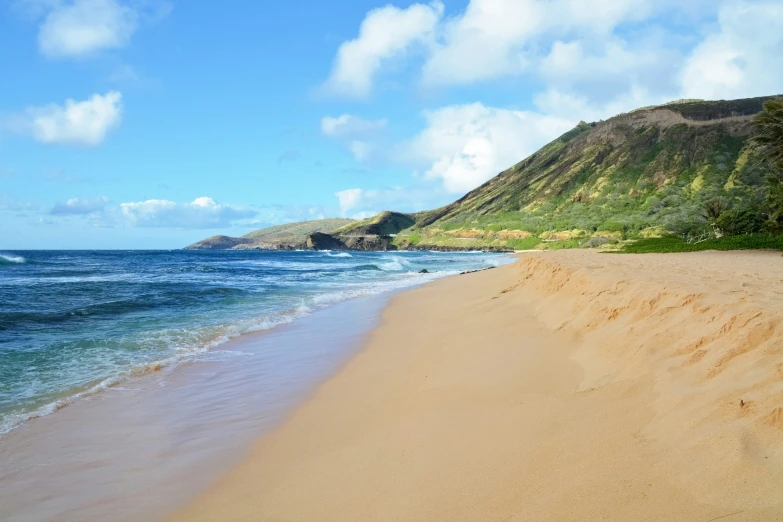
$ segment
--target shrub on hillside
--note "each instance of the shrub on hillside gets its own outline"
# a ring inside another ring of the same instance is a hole
[[[763,229],[764,219],[758,211],[746,208],[730,209],[722,212],[714,222],[717,227],[727,236],[732,236],[757,233]]]
[[[783,231],[783,97],[764,104],[764,110],[755,118],[754,123],[756,133],[754,140],[758,147],[769,168],[769,173],[767,181],[767,200],[768,214],[767,229],[777,233]]]

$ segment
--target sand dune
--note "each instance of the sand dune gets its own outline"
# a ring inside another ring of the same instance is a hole
[[[260,440],[243,463],[171,518],[175,520],[412,520],[515,520],[783,520],[783,260],[779,253],[707,253],[633,256],[569,251],[524,254],[515,265],[443,280],[395,297],[365,349],[324,385],[277,430]]]

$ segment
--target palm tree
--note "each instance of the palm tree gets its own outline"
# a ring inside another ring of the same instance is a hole
[[[764,103],[764,110],[755,117],[754,121],[755,133],[754,140],[762,156],[768,163],[770,170],[768,181],[767,203],[769,207],[769,225],[772,230],[778,232],[783,231],[783,97]]]

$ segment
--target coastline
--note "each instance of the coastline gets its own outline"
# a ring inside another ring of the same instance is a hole
[[[783,369],[783,296],[779,252],[708,252],[676,255],[608,256],[582,250],[524,254],[516,264],[438,281],[395,295],[362,350],[274,430],[257,441],[243,461],[185,506],[171,514],[169,520],[707,520],[730,516],[733,521],[783,518],[783,466],[781,373]]]
[[[76,402],[50,415],[33,419],[0,437],[0,519],[15,522],[49,520],[156,520],[209,485],[218,475],[237,463],[256,438],[278,425],[284,417],[359,349],[365,336],[375,325],[390,294],[377,294],[343,301],[272,329],[248,334],[230,340],[197,360],[161,368]]]

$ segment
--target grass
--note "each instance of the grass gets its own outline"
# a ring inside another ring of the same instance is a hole
[[[688,252],[711,250],[741,250],[766,249],[783,250],[783,236],[774,236],[766,234],[755,234],[751,235],[741,235],[708,240],[697,243],[688,243],[679,238],[671,237],[643,239],[626,245],[616,253],[665,253]]]
[[[541,243],[541,240],[535,237],[530,237],[523,239],[515,239],[507,240],[506,246],[515,250],[530,250],[534,248]]]
[[[331,219],[313,220],[279,225],[257,230],[244,235],[243,237],[257,239],[261,239],[268,242],[303,242],[307,235],[316,232],[330,232],[340,227],[353,223],[353,219],[333,218]]]

